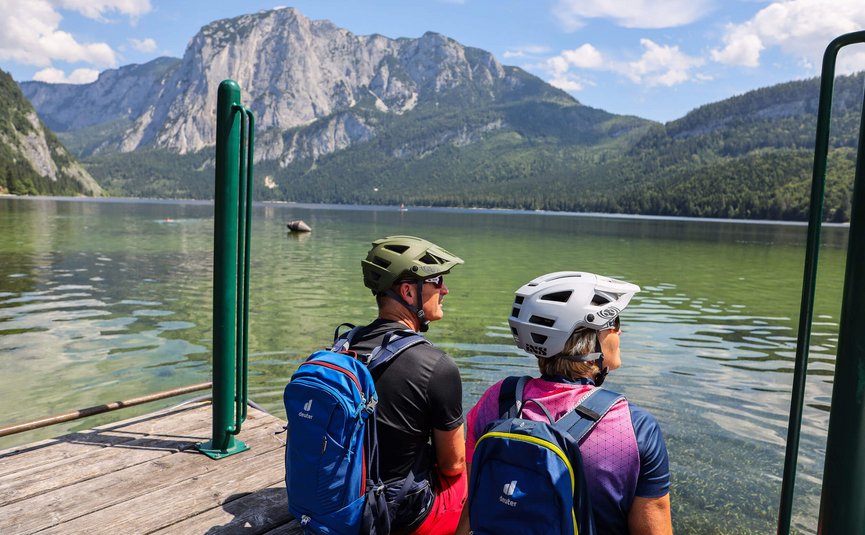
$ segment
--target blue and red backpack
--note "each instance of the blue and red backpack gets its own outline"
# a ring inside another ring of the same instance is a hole
[[[284,392],[284,403],[288,420],[285,465],[289,511],[304,527],[306,533],[349,535],[369,534],[384,535],[390,532],[390,518],[385,493],[386,489],[379,476],[378,447],[375,410],[378,398],[370,370],[388,362],[410,347],[429,342],[416,332],[408,330],[388,332],[381,345],[368,355],[358,355],[347,350],[360,328],[355,327],[345,334],[337,337],[332,349],[315,352],[294,373]],[[412,471],[406,479],[392,504],[398,504],[415,477]]]

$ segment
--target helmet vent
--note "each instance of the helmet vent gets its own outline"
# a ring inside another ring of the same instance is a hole
[[[520,308],[516,307],[513,307],[512,312],[512,317],[518,318],[519,316]]]
[[[410,248],[408,246],[396,244],[388,244],[383,246],[383,248],[396,253],[401,254]]]
[[[529,323],[540,325],[547,327],[552,327],[556,321],[553,319],[551,319],[534,315],[529,318]]]
[[[546,294],[540,297],[540,300],[549,301],[559,302],[563,303],[567,302],[571,295],[572,295],[573,291],[560,291],[562,292],[557,292]]]
[[[443,264],[444,262],[443,260],[427,252],[427,253],[422,256],[419,260],[421,262],[428,265],[434,265]]]
[[[604,305],[610,302],[611,302],[611,300],[604,296],[597,294],[595,294],[594,298],[593,298],[591,303],[595,306],[599,306]]]
[[[516,296],[515,299],[514,303],[518,305],[521,305],[524,301],[524,297],[522,296]]]
[[[539,344],[543,344],[547,341],[548,337],[548,336],[532,332],[531,337],[534,343]]]
[[[388,268],[391,264],[391,262],[387,260],[377,256],[375,257],[374,257],[372,262],[375,264],[384,268]]]

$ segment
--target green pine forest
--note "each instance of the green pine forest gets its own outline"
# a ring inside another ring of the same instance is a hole
[[[0,109],[5,110],[0,116],[0,193],[5,192],[22,195],[80,195],[80,187],[73,178],[61,171],[56,181],[40,174],[12,146],[20,136],[37,133],[27,116],[34,111],[31,105],[24,96],[18,86],[9,74],[0,69]],[[65,151],[55,135],[47,129],[44,129],[50,152],[55,161],[61,168],[72,162],[73,158]]]
[[[353,114],[375,129],[376,137],[314,160],[298,160],[284,167],[275,161],[259,161],[255,168],[255,199],[279,201],[502,208],[728,218],[807,220],[820,80],[816,78],[771,86],[698,108],[678,120],[662,124],[630,116],[616,115],[580,104],[554,91],[520,95],[513,99],[469,105],[455,97],[437,104],[428,102],[403,115],[382,113],[364,102],[342,114]],[[160,149],[87,156],[81,161],[109,195],[157,198],[213,198],[213,152],[209,148],[196,154],[177,155]],[[848,221],[865,73],[836,78],[824,219],[839,222]],[[59,134],[60,139],[74,149],[93,145],[85,132]],[[281,132],[256,132],[259,139],[279,134],[288,140],[303,129]],[[475,133],[470,142],[455,142],[454,131]],[[265,187],[265,177],[276,187]]]

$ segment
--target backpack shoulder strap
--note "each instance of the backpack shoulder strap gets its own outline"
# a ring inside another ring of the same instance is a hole
[[[618,401],[625,398],[621,394],[598,387],[585,396],[578,406],[561,418],[555,425],[558,429],[566,431],[579,443],[587,435]]]
[[[409,348],[421,344],[427,344],[431,342],[416,332],[407,329],[392,331],[386,334],[380,346],[374,349],[370,355],[367,364],[368,368],[372,370],[388,362]]]
[[[523,392],[525,385],[531,377],[527,376],[509,376],[503,382],[500,390],[498,404],[499,402],[499,417],[503,419],[516,417],[520,414],[523,403]]]
[[[338,352],[342,352],[347,351],[356,335],[363,328],[360,326],[355,326],[349,323],[343,323],[343,324],[338,325],[334,333],[334,342],[331,351]],[[347,325],[350,329],[341,335],[339,333],[340,328]]]

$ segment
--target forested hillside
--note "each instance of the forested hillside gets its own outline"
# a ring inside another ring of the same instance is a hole
[[[148,64],[104,71],[96,82],[82,86],[22,83],[46,122],[55,126],[110,195],[176,198],[213,198],[214,86],[225,77],[240,79],[245,102],[257,116],[255,199],[312,202],[488,207],[709,217],[805,220],[807,216],[819,89],[817,78],[766,87],[696,109],[680,119],[664,124],[592,108],[519,68],[502,65],[490,54],[432,32],[415,39],[354,35],[326,21],[312,21],[290,7],[210,23],[193,38],[183,59],[160,58]],[[837,78],[825,213],[827,220],[845,221],[849,218],[852,177],[865,74]],[[99,114],[84,120],[79,118],[104,101]]]
[[[42,125],[33,108],[9,74],[0,69],[0,156],[0,193],[64,195],[98,195],[102,191],[93,179],[55,137],[53,133]]]

